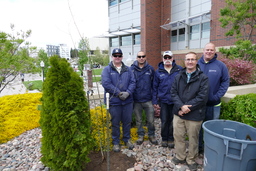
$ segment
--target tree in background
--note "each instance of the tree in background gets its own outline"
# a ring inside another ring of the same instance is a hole
[[[50,58],[51,66],[48,71],[47,76],[43,84],[42,109],[39,123],[42,130],[42,145],[41,150],[42,156],[41,161],[47,166],[56,171],[78,171],[82,170],[85,163],[89,162],[88,155],[94,143],[91,137],[91,123],[88,103],[83,87],[83,80],[75,73],[70,65],[65,59],[54,56]]]
[[[79,58],[78,63],[78,68],[81,72],[82,73],[84,66],[84,64],[90,63],[88,55],[90,51],[89,42],[88,38],[84,37],[86,38],[82,38],[79,43],[78,50],[79,50],[78,53]]]
[[[108,55],[104,54],[102,54],[100,49],[98,46],[94,52],[94,56],[92,57],[93,59],[93,63],[99,64],[103,66],[105,66],[109,63],[109,59]]]
[[[225,35],[228,36],[234,36],[238,39],[237,40],[234,47],[230,47],[229,49],[221,48],[220,47],[220,52],[221,52],[229,58],[239,58],[247,60],[256,63],[256,47],[255,42],[253,36],[255,37],[256,17],[256,1],[254,0],[247,0],[241,1],[235,0],[225,0],[227,6],[219,11],[222,17],[221,16],[219,20],[221,23],[221,27],[225,28],[229,28]]]
[[[31,30],[26,31],[26,32],[21,30],[15,34],[10,34],[3,32],[0,31],[0,93],[13,81],[14,81],[17,76],[22,73],[33,73],[40,72],[40,68],[39,67],[35,65],[35,59],[29,56],[29,54],[34,52],[36,49],[36,47],[29,47],[30,43],[25,41],[31,34]],[[14,26],[12,23],[11,28],[12,32],[14,32],[15,31]]]
[[[71,57],[71,58],[75,58],[78,57],[78,50],[76,49],[72,49],[72,47],[70,51]]]

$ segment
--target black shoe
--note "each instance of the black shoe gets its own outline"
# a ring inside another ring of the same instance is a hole
[[[139,137],[136,142],[139,146],[140,145],[143,143],[144,139],[144,137],[143,136],[139,136]]]
[[[190,170],[191,171],[196,171],[197,169],[198,164],[196,163],[192,163],[194,164],[188,164],[188,166]]]
[[[174,148],[174,142],[172,141],[168,141],[168,147],[170,148]]]
[[[158,143],[154,136],[149,136],[149,140],[152,144],[157,145]]]
[[[181,164],[183,164],[187,161],[183,160],[180,160],[175,157],[172,158],[174,159],[170,160],[176,165]]]
[[[129,140],[127,141],[129,142],[125,142],[125,145],[129,148],[127,149],[132,150],[134,147],[133,143]]]
[[[167,141],[162,141],[161,145],[163,146],[161,147],[168,147],[168,145]]]

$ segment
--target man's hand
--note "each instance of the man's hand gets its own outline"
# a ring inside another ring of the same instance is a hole
[[[191,110],[188,108],[193,106],[191,105],[183,105],[181,108],[182,112],[185,114],[189,113]]]
[[[180,110],[179,109],[178,114],[179,116],[183,116],[185,113]]]
[[[125,99],[126,101],[126,99],[129,95],[129,93],[127,92],[120,92],[119,95],[118,95],[120,99],[124,101]]]

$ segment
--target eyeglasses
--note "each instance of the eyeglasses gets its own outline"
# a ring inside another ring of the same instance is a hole
[[[172,59],[172,56],[164,56],[164,59]]]
[[[121,55],[113,55],[113,57],[116,57],[121,58],[123,56]]]
[[[137,56],[137,58],[145,58],[147,56],[145,55],[141,56]]]
[[[190,61],[193,62],[197,60],[198,59],[185,59],[185,61],[190,62]]]

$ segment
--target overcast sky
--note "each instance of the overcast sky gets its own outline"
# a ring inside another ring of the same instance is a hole
[[[101,35],[108,31],[108,0],[0,0],[0,31],[3,31],[7,33],[11,33],[10,24],[14,24],[17,31],[21,30],[25,31],[30,29],[32,30],[32,34],[28,41],[32,43],[32,45],[40,47],[45,47],[46,44],[51,44],[55,45],[62,44],[67,44],[73,48],[77,48],[81,36],[89,38]]]

